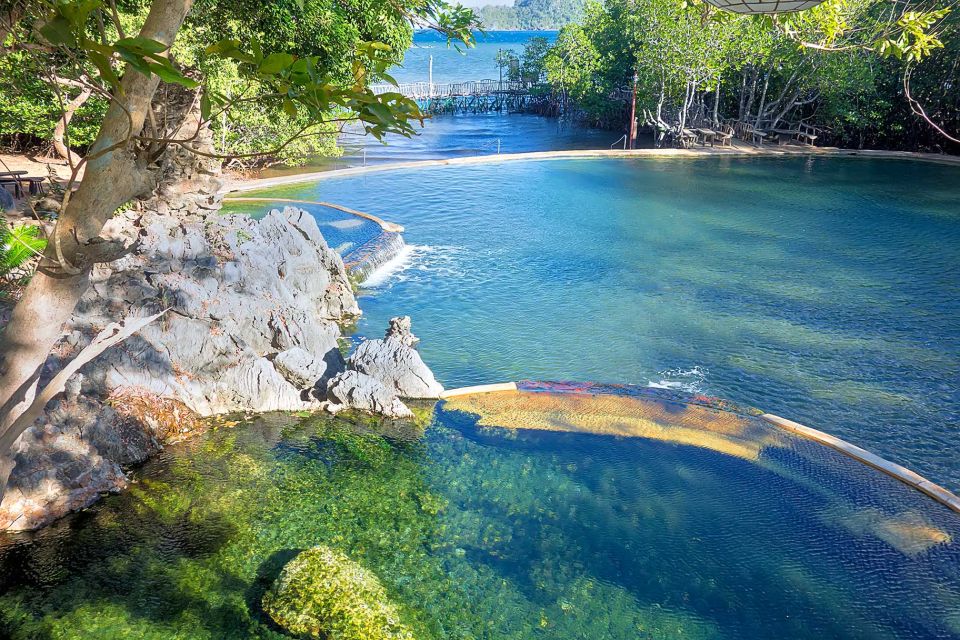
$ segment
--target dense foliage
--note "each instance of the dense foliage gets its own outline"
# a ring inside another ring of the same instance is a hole
[[[958,101],[960,26],[957,13],[941,3],[916,3],[909,7],[883,0],[831,0],[807,12],[782,16],[739,16],[714,10],[707,5],[676,0],[608,0],[588,5],[583,22],[564,28],[546,60],[549,82],[556,92],[573,101],[591,122],[617,128],[629,119],[629,101],[636,73],[637,117],[664,136],[692,123],[742,122],[757,128],[775,128],[807,121],[823,129],[820,140],[842,145],[921,149],[950,149],[950,141],[914,112],[904,92],[904,74],[910,78],[912,95],[925,107],[929,117],[946,131],[960,131],[960,105]]]
[[[486,5],[480,11],[480,16],[486,28],[493,30],[516,30],[520,29],[537,30],[551,30],[561,28],[582,18],[585,0],[517,0],[512,6],[498,5]]]
[[[4,222],[0,222],[0,301],[4,301],[20,288],[29,277],[30,267],[37,256],[41,255],[46,246],[46,241],[42,234],[39,226],[30,224],[9,225]]]
[[[42,145],[49,141],[66,103],[79,94],[78,85],[94,86],[91,97],[81,104],[69,124],[68,145],[83,152],[94,139],[110,97],[104,86],[122,75],[124,67],[145,58],[143,69],[165,74],[164,81],[180,82],[185,78],[202,78],[209,104],[223,106],[210,121],[220,153],[230,156],[249,156],[246,161],[300,161],[311,155],[336,153],[335,136],[344,106],[328,101],[325,110],[305,109],[306,103],[292,99],[250,97],[271,95],[273,80],[288,84],[282,76],[296,60],[310,60],[313,75],[327,86],[348,88],[388,79],[383,72],[400,59],[412,40],[412,18],[442,18],[451,34],[473,17],[453,7],[447,15],[443,4],[417,0],[395,3],[366,0],[283,0],[267,3],[244,0],[197,0],[177,38],[172,52],[175,66],[148,58],[158,51],[116,48],[111,42],[124,42],[124,33],[135,32],[144,21],[151,4],[142,0],[126,0],[117,4],[114,20],[105,23],[97,9],[85,8],[80,32],[68,38],[71,26],[44,2],[23,2],[18,16],[6,16],[14,24],[7,34],[0,66],[0,141],[8,145]],[[257,52],[278,52],[268,67],[251,74],[249,66]],[[45,44],[61,45],[55,50],[36,48],[38,32]],[[83,56],[75,56],[76,44],[86,51]],[[211,43],[233,43],[233,46],[210,47]],[[292,142],[271,153],[280,141]]]

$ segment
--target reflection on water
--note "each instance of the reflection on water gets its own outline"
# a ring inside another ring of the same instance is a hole
[[[411,314],[425,359],[448,387],[517,379],[569,379],[681,386],[756,406],[835,434],[911,468],[956,491],[960,489],[960,381],[960,195],[957,168],[923,163],[845,158],[709,159],[693,160],[564,160],[434,168],[375,174],[286,188],[291,193],[341,202],[405,225],[407,242],[423,249],[392,278],[383,279],[361,302],[365,314],[359,328],[365,335],[379,335],[392,315]]]
[[[402,162],[525,152],[576,149],[608,149],[622,133],[587,128],[564,120],[543,117],[530,114],[487,113],[475,114],[440,115],[427,120],[415,137],[387,136],[385,145],[368,136],[356,135],[355,131],[348,128],[340,140],[344,155],[334,158],[317,158],[306,166],[289,168],[273,167],[261,172],[260,177],[270,177],[394,162]]]
[[[451,405],[441,407],[422,441],[404,428],[383,439],[374,423],[319,417],[300,420],[270,415],[175,446],[145,466],[132,490],[36,534],[2,538],[0,560],[5,591],[0,598],[0,636],[18,638],[282,638],[258,609],[263,592],[295,551],[322,543],[340,550],[379,576],[419,640],[705,638],[927,638],[960,636],[960,525],[954,515],[919,494],[832,451],[735,416],[680,405],[633,401],[624,409],[605,403],[595,424],[640,412],[669,432],[673,413],[688,427],[696,421],[716,433],[758,443],[755,456],[744,457],[668,437],[611,436],[577,432],[491,428]],[[529,405],[534,421],[544,418],[545,398]],[[549,409],[558,420],[571,417],[560,399]],[[574,414],[590,413],[592,405],[577,397]],[[523,419],[522,402],[511,407],[511,415]]]

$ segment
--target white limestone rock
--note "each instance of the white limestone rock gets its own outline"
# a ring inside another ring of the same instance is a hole
[[[418,351],[411,346],[417,340],[410,331],[409,318],[395,318],[390,321],[390,326],[384,339],[364,341],[348,359],[347,368],[376,378],[401,398],[416,398],[437,399],[444,389],[424,362]]]
[[[413,417],[413,413],[394,393],[378,380],[370,376],[354,370],[349,370],[335,376],[328,384],[327,395],[329,402],[328,410],[335,413],[347,408],[357,409],[386,416],[392,418],[406,418]]]

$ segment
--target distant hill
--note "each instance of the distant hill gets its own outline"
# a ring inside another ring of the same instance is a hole
[[[517,29],[550,30],[558,29],[570,23],[578,21],[582,16],[585,0],[516,0],[514,6],[488,5],[480,9],[480,15],[486,29],[491,30],[513,30]]]

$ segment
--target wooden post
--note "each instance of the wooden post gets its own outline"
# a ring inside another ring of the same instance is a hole
[[[634,72],[633,81],[630,115],[629,138],[629,148],[634,150],[637,131],[636,122],[636,98],[638,79],[638,73]]]

